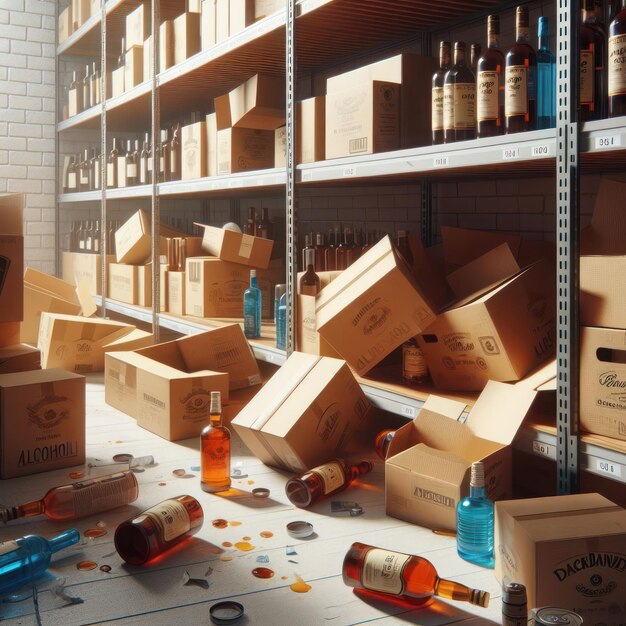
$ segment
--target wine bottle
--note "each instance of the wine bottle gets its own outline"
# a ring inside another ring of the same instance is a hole
[[[133,149],[133,144],[131,140],[127,140],[126,158],[125,162],[126,172],[126,186],[135,186],[138,182],[138,164],[137,159],[138,155],[136,149],[136,142],[135,145],[135,149]]]
[[[315,242],[314,246],[315,254],[315,272],[325,271],[325,261],[327,246],[325,245],[324,234],[320,232],[315,232]]]
[[[89,108],[95,104],[91,100],[91,95],[90,86],[91,82],[90,69],[90,65],[86,64],[85,74],[81,82],[82,94],[83,107],[85,110]]]
[[[66,174],[65,193],[73,193],[78,191],[79,162],[77,155],[72,155],[68,166]]]
[[[261,218],[256,221],[255,228],[256,236],[266,239],[273,239],[272,224],[269,218],[269,209],[266,207],[262,208]]]
[[[181,179],[182,171],[182,160],[181,137],[181,127],[180,123],[176,123],[173,127],[169,150],[169,181],[177,181]]]
[[[289,479],[285,486],[286,496],[297,507],[307,507],[322,499],[345,489],[358,477],[371,471],[373,467],[369,461],[362,461],[357,464],[348,464],[345,460],[337,458]]]
[[[244,229],[245,234],[255,236],[256,232],[256,212],[255,207],[248,207],[248,217]]]
[[[343,579],[345,584],[351,587],[396,597],[416,605],[424,605],[430,602],[434,596],[460,601],[487,608],[489,601],[489,592],[473,589],[456,582],[440,578],[431,562],[421,557],[387,550],[356,542],[352,544],[344,559],[343,568]]]
[[[444,80],[446,72],[451,68],[451,45],[449,41],[441,41],[439,49],[439,67],[432,76],[432,118],[431,122],[432,130],[432,141],[433,145],[442,144],[444,141]]]
[[[547,17],[540,16],[538,26],[538,35],[539,47],[537,53],[537,73],[538,77],[537,94],[537,128],[542,129],[555,127],[556,123],[556,62],[554,54],[550,51],[550,45],[549,22]]]
[[[606,67],[606,57],[607,53],[606,34],[602,23],[597,16],[595,0],[584,0],[582,5],[581,18],[580,52],[581,56],[580,98],[581,102],[580,110],[581,115],[588,116],[584,119],[602,119],[607,116]],[[583,68],[583,61],[588,62],[593,71],[587,74],[587,79],[592,79],[592,85],[588,87],[582,76]],[[583,27],[587,29],[585,34],[589,36],[583,42]],[[588,104],[583,104],[583,97],[588,98]],[[587,53],[583,58],[583,52]]]
[[[477,63],[477,134],[479,138],[501,135],[504,130],[504,84],[503,80],[504,58],[499,46],[500,26],[499,16],[491,14],[488,18],[488,47]]]
[[[208,426],[204,428],[201,434],[201,488],[205,491],[211,493],[228,490],[231,486],[230,471],[230,457],[231,443],[230,432],[222,423],[221,396],[220,392],[211,391],[211,395],[209,416],[210,422]]]
[[[101,189],[101,172],[100,157],[97,152],[97,148],[92,148],[89,163],[92,184],[92,190],[97,190]]]
[[[113,138],[112,148],[107,158],[106,179],[106,184],[107,188],[116,188],[118,185],[118,164],[119,150],[117,138]]]
[[[250,270],[250,286],[244,293],[244,333],[247,338],[257,338],[261,336],[262,300],[262,295],[257,282],[256,269]]]
[[[476,128],[476,117],[475,106],[476,84],[474,75],[466,63],[466,44],[462,42],[454,42],[454,65],[446,74],[444,80],[444,142],[448,143],[475,138]]]
[[[472,43],[470,47],[470,68],[476,77],[477,65],[482,53],[482,49],[481,44],[477,43]]]
[[[302,295],[309,295],[316,296],[321,289],[321,284],[319,276],[315,273],[315,263],[316,251],[312,248],[305,248],[305,273],[299,278],[298,293]]]

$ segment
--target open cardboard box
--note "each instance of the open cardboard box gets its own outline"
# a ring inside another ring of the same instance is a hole
[[[385,464],[385,493],[387,514],[425,527],[456,529],[456,507],[461,498],[468,496],[471,462],[482,461],[485,466],[486,494],[493,501],[512,497],[512,460],[511,443],[524,420],[541,393],[553,393],[556,369],[553,361],[524,380],[514,385],[490,381],[474,405],[464,424],[458,421],[466,407],[465,403],[430,395],[415,420],[397,430],[390,444]]]
[[[364,426],[369,414],[370,404],[345,362],[341,360],[294,352],[285,363],[236,417],[231,424],[247,446],[262,462],[294,472],[300,472],[340,455],[351,438]]]
[[[0,322],[20,322],[23,318],[23,284],[24,248],[23,225],[23,210],[24,198],[23,194],[2,194],[0,198]]]
[[[25,304],[24,319],[21,324],[21,340],[26,343],[37,344],[40,320],[42,312],[58,313],[90,317],[96,312],[97,308],[93,300],[87,284],[84,280],[77,286],[55,277],[38,271],[32,268],[26,268],[24,276],[24,300]]]
[[[38,341],[38,347],[41,352],[41,363],[43,368],[56,367],[79,373],[104,371],[104,352],[115,350],[133,350],[154,344],[154,336],[150,333],[136,329],[133,325],[97,318],[89,318],[43,312],[41,318]]]

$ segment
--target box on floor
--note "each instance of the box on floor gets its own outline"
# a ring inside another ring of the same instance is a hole
[[[24,344],[19,344],[0,348],[0,374],[20,372],[36,370],[41,368],[41,356],[39,350],[31,346]]]
[[[0,322],[20,322],[23,318],[23,284],[24,262],[23,211],[24,198],[23,194],[2,194],[0,198]]]

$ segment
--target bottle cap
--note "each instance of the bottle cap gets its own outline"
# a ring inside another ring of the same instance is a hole
[[[244,614],[244,608],[242,604],[232,601],[221,601],[214,604],[209,608],[209,613],[212,623],[220,625],[236,623]]]
[[[256,269],[251,269],[250,272],[250,276],[251,278],[255,277],[256,279]]]
[[[221,393],[218,391],[211,391],[210,409],[210,413],[215,414],[221,412]]]
[[[284,284],[279,284],[275,285],[275,299],[279,300],[282,295],[286,292],[286,285]]]
[[[455,50],[465,50],[466,46],[466,43],[462,41],[456,41],[454,45]]]
[[[484,465],[481,461],[472,463],[471,470],[471,476],[470,485],[476,487],[484,487]]]
[[[525,586],[520,583],[513,582],[505,585],[503,590],[502,603],[517,606],[522,606],[527,604],[527,595]]]
[[[287,532],[291,537],[296,538],[305,538],[310,536],[314,533],[314,529],[313,525],[309,522],[303,521],[293,521],[286,525]]]

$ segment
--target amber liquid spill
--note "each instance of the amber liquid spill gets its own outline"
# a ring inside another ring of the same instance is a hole
[[[219,519],[214,519],[212,522],[213,527],[217,528],[218,529],[223,529],[227,527],[228,525],[228,521],[224,519],[218,518]]]
[[[220,560],[225,562],[232,561],[232,559],[233,557],[221,555]]]
[[[281,580],[287,580],[288,578],[288,576],[281,576]]]
[[[159,485],[157,486],[166,486],[167,483],[163,482],[161,482],[157,484]]]
[[[243,542],[238,542],[234,544],[234,547],[241,551],[250,551],[252,550],[256,547],[246,541],[241,541]]]
[[[231,547],[234,545],[231,542],[227,541],[226,541],[221,544],[224,547]]]
[[[273,533],[270,531],[262,531],[260,534],[261,537],[265,538],[269,538],[273,537]]]
[[[76,479],[81,478],[85,475],[84,474],[82,471],[74,471],[69,473],[69,477],[72,479]]]
[[[248,536],[244,536],[243,539],[243,541],[250,541],[251,539],[252,538]]]
[[[85,537],[92,538],[98,538],[103,536],[107,534],[108,532],[106,529],[102,528],[91,528],[89,529],[88,529],[83,533]]]
[[[263,579],[267,579],[271,578],[275,575],[274,571],[268,568],[262,567],[252,569],[252,573],[255,577]]]
[[[296,574],[296,582],[289,586],[291,590],[297,593],[306,593],[311,590],[312,587],[310,585],[303,581],[303,579]]]
[[[249,485],[255,484],[255,481],[253,480],[248,480],[247,483]]]
[[[96,569],[97,565],[97,563],[92,561],[80,561],[76,566],[77,569],[83,571],[87,571],[91,570]]]
[[[229,525],[234,527],[239,526],[243,523],[239,521],[231,521],[230,520]]]

